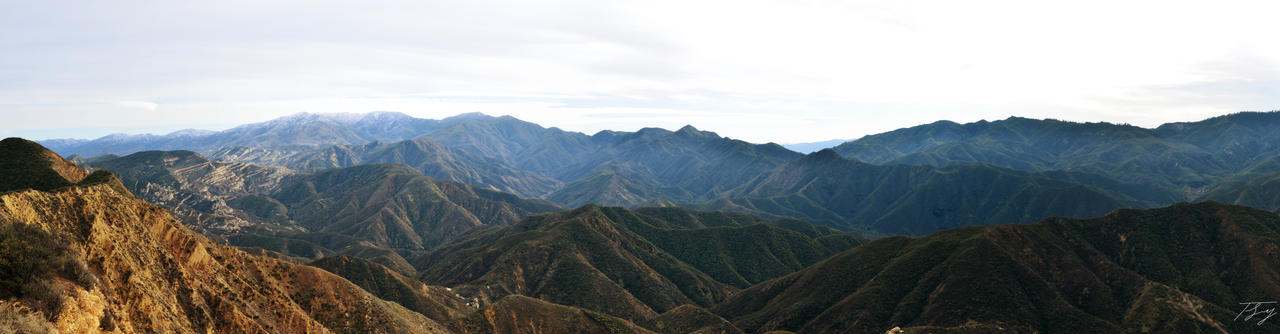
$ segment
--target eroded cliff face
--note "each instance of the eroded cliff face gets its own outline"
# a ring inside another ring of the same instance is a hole
[[[137,197],[167,209],[188,227],[206,236],[219,236],[246,232],[250,230],[267,232],[298,231],[303,229],[281,217],[260,217],[249,211],[236,207],[235,203],[244,197],[264,194],[272,190],[286,177],[295,174],[291,170],[275,167],[263,167],[241,163],[208,160],[196,153],[188,151],[147,151],[119,158],[90,163],[88,168],[106,170],[118,174],[125,184]]]
[[[90,162],[89,167],[117,173],[126,187],[140,198],[167,209],[188,227],[214,240],[239,246],[259,247],[288,254],[286,248],[274,247],[287,239],[302,240],[325,248],[320,254],[339,252],[357,242],[366,242],[375,247],[424,250],[483,225],[506,225],[532,213],[553,211],[561,208],[550,202],[522,199],[512,195],[428,177],[406,165],[369,165],[309,172],[297,172],[279,167],[265,167],[236,162],[209,160],[191,151],[148,151],[117,158]],[[351,237],[356,239],[333,243],[325,234]],[[291,254],[306,257],[317,252]]]
[[[59,277],[50,278],[51,295],[62,301],[43,318],[63,332],[91,332],[97,330],[121,332],[237,332],[248,333],[397,332],[418,333],[442,332],[446,329],[422,315],[373,296],[344,279],[320,269],[247,254],[232,247],[218,245],[182,226],[164,210],[136,198],[110,182],[59,188],[51,191],[23,190],[0,194],[0,221],[40,228],[72,248],[73,260],[87,267],[92,277],[74,281]],[[22,309],[31,297],[8,302]]]

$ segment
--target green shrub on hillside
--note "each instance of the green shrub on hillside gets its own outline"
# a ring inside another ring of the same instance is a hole
[[[56,276],[68,279],[87,288],[92,286],[96,280],[86,267],[73,256],[74,251],[65,244],[41,229],[18,223],[0,222],[0,299],[23,298],[31,299],[32,303],[48,313],[57,309],[61,302],[61,294],[56,286],[49,283],[48,279]]]

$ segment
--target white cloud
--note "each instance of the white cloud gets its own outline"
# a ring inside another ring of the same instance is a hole
[[[548,126],[584,131],[692,124],[702,129],[749,140],[790,142],[845,138],[943,119],[970,121],[1017,115],[1087,121],[1127,122],[1147,126],[1249,109],[1275,109],[1280,100],[1275,88],[1279,82],[1280,44],[1271,43],[1270,15],[1280,9],[1271,2],[1088,1],[1055,3],[1015,1],[531,1],[327,2],[278,2],[160,3],[136,1],[65,3],[41,2],[0,4],[0,49],[21,51],[0,54],[0,116],[15,121],[0,125],[0,133],[55,128],[190,126],[258,121],[301,111],[338,112],[396,110],[431,118],[473,111],[512,115]]]
[[[158,109],[158,104],[153,102],[141,101],[116,101],[108,103],[115,107],[127,109],[135,109],[149,111],[154,111]]]

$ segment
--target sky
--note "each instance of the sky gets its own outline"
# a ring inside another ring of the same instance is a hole
[[[302,112],[322,113],[396,111],[423,118],[439,118],[470,112],[512,116],[546,126],[590,133],[606,129],[630,131],[644,127],[677,128],[686,124],[746,141],[789,143],[852,138],[945,119],[960,122],[1001,119],[1012,116],[1155,126],[1165,122],[1197,120],[1238,111],[1280,109],[1280,43],[1275,43],[1274,15],[1280,8],[1275,1],[710,1],[222,1],[0,1],[0,136],[94,138],[111,133],[163,133],[186,128],[217,130]]]

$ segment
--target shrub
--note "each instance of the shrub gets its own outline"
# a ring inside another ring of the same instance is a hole
[[[100,324],[99,328],[104,331],[115,331],[116,327],[114,316],[110,308],[104,307],[103,311],[104,313],[102,319],[100,320]]]
[[[39,311],[35,311],[15,303],[0,301],[0,333],[5,334],[23,334],[50,333],[54,330],[44,318]]]
[[[616,318],[603,314],[590,311],[585,311],[586,314],[592,319],[598,323],[606,327],[609,333],[614,334],[633,334],[634,332],[625,324]]]
[[[96,284],[96,278],[76,256],[79,252],[42,229],[19,223],[7,222],[0,222],[0,299],[24,298],[30,301],[32,305],[51,314],[57,311],[61,305],[63,292],[48,279],[60,277],[73,281],[87,289]]]

